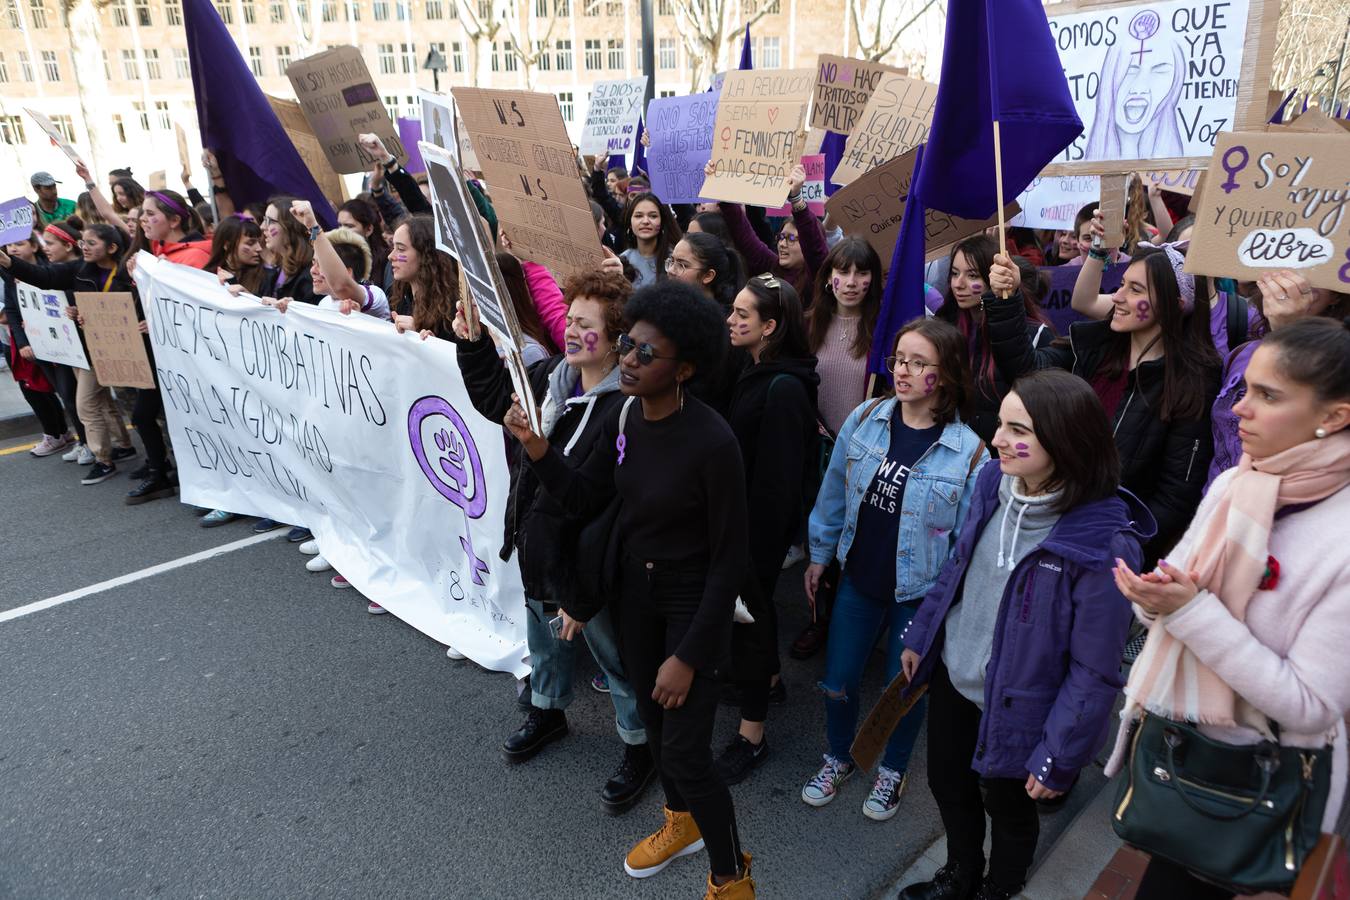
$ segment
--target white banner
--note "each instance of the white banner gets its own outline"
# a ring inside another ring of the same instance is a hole
[[[24,330],[30,345],[38,359],[48,362],[68,365],[89,370],[90,365],[78,333],[77,324],[66,315],[68,304],[64,291],[41,289],[16,280],[16,293]]]
[[[451,343],[397,331],[376,319],[292,303],[284,315],[247,296],[232,298],[211,274],[139,254],[135,274],[145,307],[184,503],[261,516],[311,528],[326,559],[361,592],[419,630],[454,647],[484,667],[522,676],[527,672],[523,591],[516,560],[500,560],[509,480],[501,426],[478,415],[465,392]]]
[[[1068,175],[1064,176],[1037,176],[1016,199],[1023,211],[1009,221],[1010,225],[1041,229],[1072,230],[1078,211],[1088,203],[1098,203],[1100,199],[1100,177],[1093,175]]]

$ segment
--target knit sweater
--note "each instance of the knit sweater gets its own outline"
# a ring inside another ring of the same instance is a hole
[[[817,406],[821,418],[832,434],[836,434],[849,414],[865,399],[867,378],[867,356],[855,357],[851,354],[853,339],[861,319],[835,316],[831,321],[822,344],[816,351],[816,371],[820,378]]]
[[[1322,829],[1332,831],[1345,796],[1347,779],[1346,715],[1350,710],[1350,657],[1344,650],[1350,643],[1350,579],[1346,578],[1345,522],[1350,521],[1350,487],[1310,507],[1275,519],[1266,552],[1278,561],[1280,575],[1273,589],[1256,591],[1248,606],[1245,622],[1236,620],[1215,594],[1204,591],[1164,620],[1165,627],[1242,698],[1280,726],[1282,745],[1318,748],[1331,739],[1334,745],[1331,792]],[[1205,534],[1219,499],[1228,488],[1236,470],[1228,470],[1215,480],[1188,530],[1168,558],[1179,566],[1192,556],[1195,542]],[[1250,728],[1202,726],[1201,731],[1212,738],[1236,744],[1255,744],[1261,736]],[[1129,722],[1123,723],[1106,773],[1111,776],[1125,764]],[[1149,616],[1136,606],[1136,615],[1146,622]]]

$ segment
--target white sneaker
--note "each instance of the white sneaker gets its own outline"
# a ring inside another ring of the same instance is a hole
[[[85,444],[80,444],[76,460],[76,463],[81,466],[87,466],[91,465],[95,462],[95,458],[91,450]]]
[[[69,436],[54,437],[49,435],[44,435],[41,441],[29,451],[31,455],[41,458],[49,456],[68,448],[73,442]]]
[[[307,555],[313,556],[319,553],[319,548],[316,540],[312,539],[300,544],[298,548],[300,553]]]
[[[73,462],[77,460],[82,449],[86,449],[84,443],[77,443],[62,455],[62,460],[68,462]]]
[[[467,659],[467,656],[457,650],[452,646],[447,646],[446,656],[450,659],[458,661]]]
[[[824,758],[824,764],[818,772],[802,789],[801,797],[804,802],[814,807],[820,807],[828,804],[835,798],[842,783],[854,773],[855,767],[851,762],[841,761],[827,754]]]
[[[806,554],[803,548],[797,545],[792,545],[789,548],[781,567],[784,571],[792,567],[806,559]]]
[[[315,555],[305,563],[305,568],[311,572],[324,572],[332,569],[334,567],[321,555]]]

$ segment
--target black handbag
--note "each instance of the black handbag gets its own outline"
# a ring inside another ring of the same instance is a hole
[[[621,507],[621,498],[616,494],[599,514],[580,529],[577,535],[574,557],[575,588],[569,601],[563,604],[569,616],[580,621],[588,621],[601,611],[612,597],[616,596],[619,588],[621,559],[621,540],[617,524]],[[622,406],[619,419],[619,436],[623,436],[629,411],[636,398],[628,397]]]
[[[1197,877],[1237,893],[1288,892],[1318,841],[1330,791],[1332,752],[1330,745],[1319,748],[1286,747],[1278,743],[1279,726],[1272,726],[1278,741],[1265,741],[1252,745],[1235,745],[1205,737],[1194,725],[1146,713],[1133,728],[1126,775],[1118,790],[1113,821],[1114,832],[1128,844],[1187,869]]]

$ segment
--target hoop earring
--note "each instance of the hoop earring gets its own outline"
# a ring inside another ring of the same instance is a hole
[[[1319,427],[1314,430],[1315,438],[1320,439],[1326,438],[1328,434],[1327,430],[1323,427]]]
[[[678,380],[677,381],[677,393],[678,411],[683,411],[684,407],[684,399],[683,382]]]

